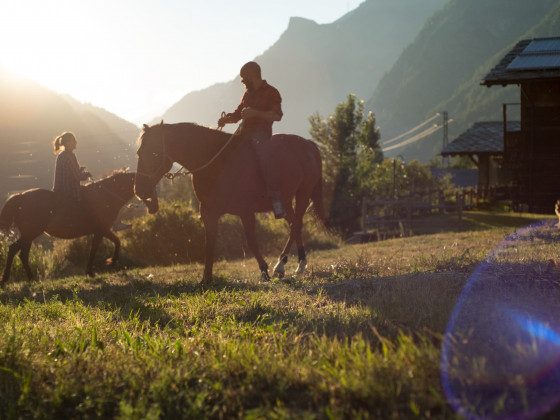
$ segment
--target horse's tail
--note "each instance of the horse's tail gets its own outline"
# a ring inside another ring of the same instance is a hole
[[[20,207],[19,203],[21,199],[21,195],[18,194],[10,196],[4,205],[0,214],[0,231],[8,232],[13,224]]]
[[[318,219],[325,228],[328,228],[328,223],[325,209],[324,205],[323,194],[323,181],[321,176],[319,180],[314,187],[312,191],[311,198],[313,204],[312,208],[316,218]]]

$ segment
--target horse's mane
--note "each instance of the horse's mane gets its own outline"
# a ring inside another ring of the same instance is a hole
[[[146,133],[152,129],[162,128],[170,126],[186,126],[190,127],[194,130],[200,132],[202,137],[203,135],[206,140],[214,140],[222,143],[228,140],[232,134],[200,124],[192,122],[184,122],[172,124],[165,124],[162,119],[160,123],[150,126],[144,124],[141,132],[139,137],[137,141],[137,146],[140,146],[144,135]]]
[[[84,185],[87,187],[98,185],[116,176],[127,174],[133,174],[133,172],[129,172],[129,168],[127,167],[122,167],[124,168],[114,170],[108,175],[98,180],[92,181]]]
[[[184,123],[192,126],[196,130],[202,132],[205,139],[215,140],[222,143],[226,141],[231,137],[232,133],[228,133],[220,130],[205,126],[194,123]]]

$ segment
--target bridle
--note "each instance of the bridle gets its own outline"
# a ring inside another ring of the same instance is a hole
[[[149,178],[157,178],[157,174],[167,165],[171,162],[171,166],[173,165],[173,161],[172,160],[168,155],[166,151],[165,136],[165,132],[162,137],[162,144],[163,148],[162,153],[162,158],[160,164],[156,167],[152,173],[148,173],[143,171],[138,171],[137,169],[136,173],[145,176]],[[165,172],[162,176],[166,176]]]

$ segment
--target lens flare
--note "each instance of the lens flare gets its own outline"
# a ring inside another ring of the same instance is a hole
[[[448,400],[458,414],[467,419],[533,419],[550,412],[560,401],[560,269],[554,261],[560,249],[560,230],[550,221],[542,221],[518,230],[507,238],[482,262],[469,279],[452,313],[443,342],[441,361],[441,379]],[[544,254],[552,249],[554,253],[550,257]]]

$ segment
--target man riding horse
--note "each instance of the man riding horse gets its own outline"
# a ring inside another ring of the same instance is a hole
[[[248,62],[240,69],[241,82],[246,86],[246,91],[235,111],[220,118],[217,124],[220,128],[229,123],[236,123],[243,118],[239,134],[244,138],[250,140],[258,158],[260,168],[266,184],[267,196],[271,200],[275,218],[279,219],[285,217],[286,213],[280,201],[280,197],[278,176],[270,163],[271,156],[270,149],[270,141],[272,134],[272,125],[274,121],[280,121],[283,115],[281,107],[281,97],[277,89],[267,83],[261,76],[261,67],[255,62]]]

